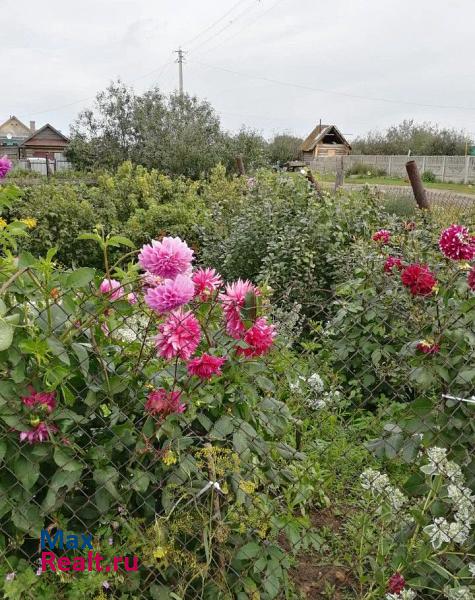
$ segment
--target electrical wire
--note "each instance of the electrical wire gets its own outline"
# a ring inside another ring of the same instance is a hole
[[[219,24],[222,20],[232,13],[235,8],[241,4],[242,0],[238,0],[237,2],[220,17],[203,30],[193,37],[184,44],[185,47],[191,44],[202,35],[212,29],[215,25]]]
[[[193,63],[207,68],[229,73],[250,79],[262,81],[278,85],[311,91],[324,94],[335,95],[349,98],[394,104],[418,106],[422,107],[444,109],[470,111],[475,111],[475,107],[471,107],[454,105],[441,105],[417,102],[413,101],[398,100],[386,98],[367,96],[319,88],[303,84],[288,82],[267,77],[240,72],[227,68],[208,64],[198,61],[192,60]]]

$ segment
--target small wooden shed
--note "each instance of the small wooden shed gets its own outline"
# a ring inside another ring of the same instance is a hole
[[[326,125],[318,124],[304,141],[300,148],[300,158],[306,162],[313,160],[319,156],[328,156],[347,155],[351,153],[351,146],[335,125]]]

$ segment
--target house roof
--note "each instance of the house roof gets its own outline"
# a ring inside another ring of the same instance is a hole
[[[22,146],[26,145],[41,133],[47,129],[50,129],[55,134],[61,138],[66,142],[69,142],[69,138],[65,136],[58,130],[48,123],[44,125],[44,126],[37,130],[31,135],[23,141]]]
[[[30,131],[30,128],[22,122],[19,118],[14,115],[11,115],[5,122],[1,123],[0,124],[0,129],[12,121],[15,121],[28,132]]]
[[[303,152],[310,152],[314,150],[316,146],[324,137],[330,133],[334,135],[338,143],[343,144],[351,148],[350,144],[344,137],[335,125],[322,125],[318,124],[313,130],[304,141],[299,149]]]

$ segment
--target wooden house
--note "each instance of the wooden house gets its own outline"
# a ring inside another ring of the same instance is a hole
[[[347,155],[351,153],[351,146],[335,125],[326,125],[318,124],[303,142],[300,148],[300,158],[306,162],[310,162],[320,156],[329,157],[327,156]]]
[[[42,127],[33,133],[20,144],[19,149],[19,158],[30,158],[35,157],[39,158],[64,159],[64,152],[70,140],[51,125],[47,124]]]

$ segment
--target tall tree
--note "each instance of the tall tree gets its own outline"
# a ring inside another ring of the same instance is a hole
[[[303,140],[300,138],[287,133],[279,133],[281,134],[276,134],[270,142],[268,148],[269,158],[272,164],[279,164],[281,165],[291,160],[298,158],[299,150]]]

